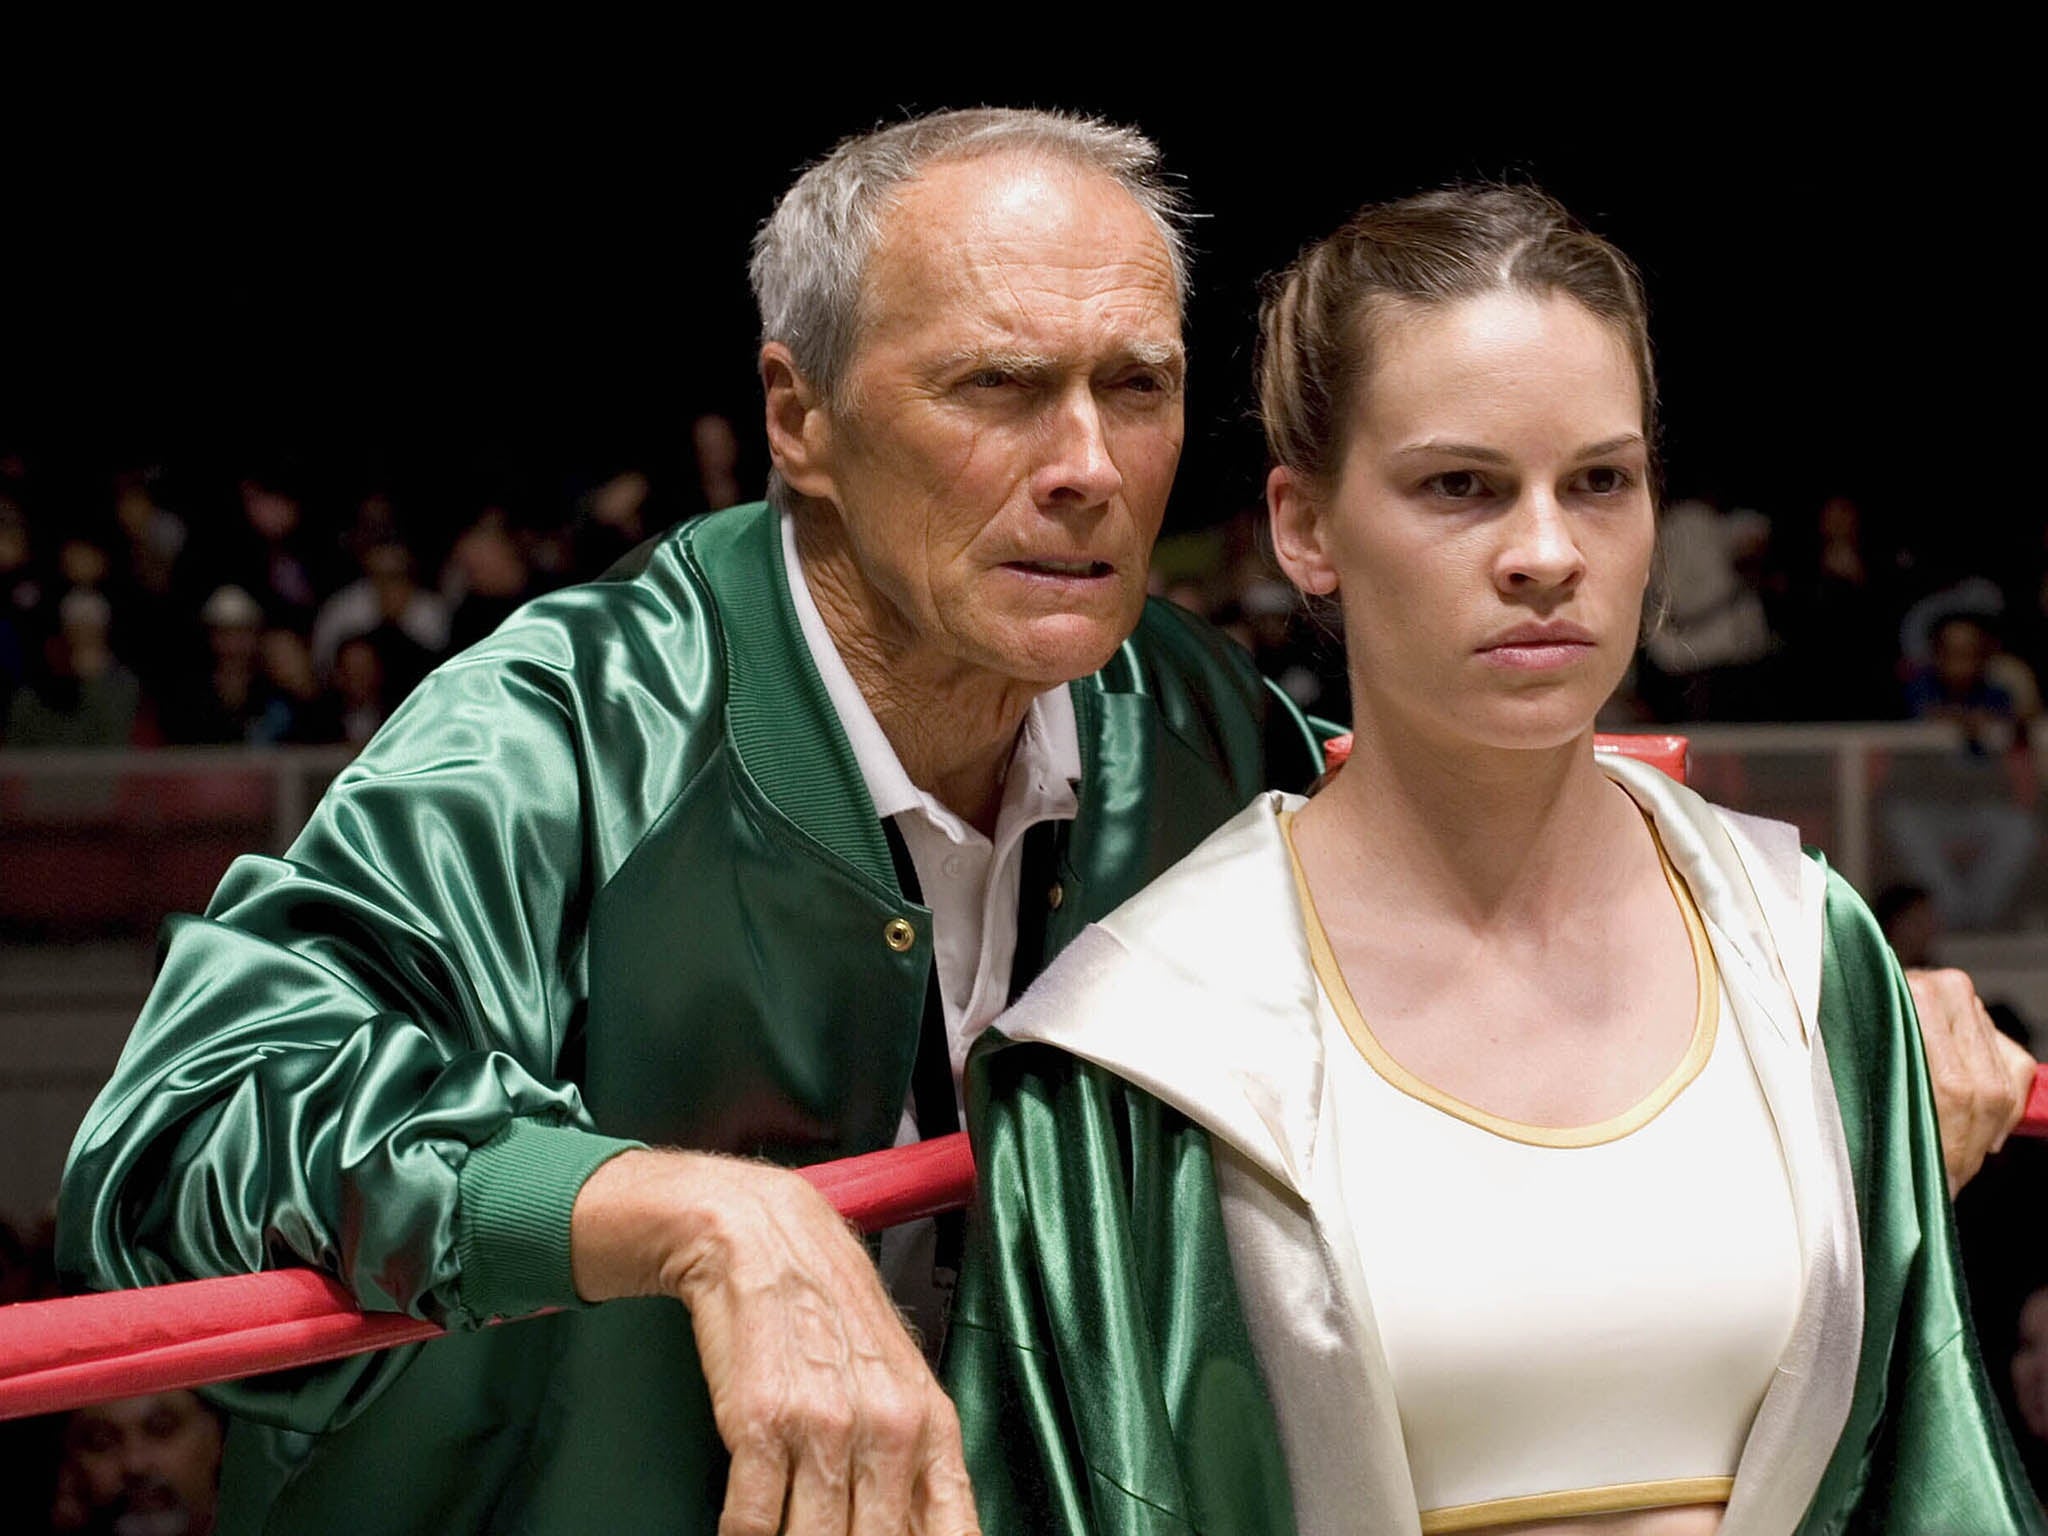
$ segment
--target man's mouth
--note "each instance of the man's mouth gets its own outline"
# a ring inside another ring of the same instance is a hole
[[[1004,562],[1006,568],[1031,574],[1068,579],[1102,578],[1113,574],[1114,567],[1107,562],[1083,560],[1075,561],[1040,560]]]

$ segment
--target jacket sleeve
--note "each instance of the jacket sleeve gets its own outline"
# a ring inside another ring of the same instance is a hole
[[[1997,1404],[1969,1320],[1943,1163],[1915,1010],[1899,965],[1867,907],[1847,883],[1830,872],[1825,917],[1821,1025],[1853,1170],[1865,1267],[1865,1336],[1848,1424],[1801,1531],[1815,1536],[1843,1531],[1896,1533],[1971,1532],[1986,1536],[2047,1531]]]
[[[172,920],[156,984],[113,1075],[77,1133],[60,1196],[59,1263],[70,1283],[105,1289],[297,1265],[336,1275],[368,1309],[409,1311],[455,1328],[576,1301],[569,1273],[568,1212],[594,1167],[631,1144],[597,1135],[557,1060],[581,1016],[584,921],[597,860],[592,787],[573,654],[557,633],[557,648],[486,644],[432,673],[325,797],[287,857],[239,859],[202,917]],[[292,1428],[321,1429],[373,1391],[378,1357],[313,1372],[290,1390],[255,1385],[221,1392],[236,1409]]]
[[[1177,1113],[1101,1069],[1044,1046],[1008,1044],[991,1031],[971,1059],[969,1097],[982,1201],[949,1326],[944,1375],[958,1407],[981,1518],[986,1529],[1063,1536],[1292,1536],[1291,1497],[1276,1425],[1241,1312],[1230,1264],[1207,1135]]]

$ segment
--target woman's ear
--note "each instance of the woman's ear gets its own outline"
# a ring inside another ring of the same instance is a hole
[[[1337,591],[1338,577],[1325,546],[1320,509],[1305,480],[1287,466],[1276,466],[1269,474],[1266,489],[1271,534],[1278,561],[1287,577],[1302,591],[1311,596],[1326,596]]]

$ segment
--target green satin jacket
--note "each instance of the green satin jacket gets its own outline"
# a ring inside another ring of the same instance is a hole
[[[1110,1070],[1042,1041],[1014,1042],[991,1030],[970,1059],[967,1088],[984,1204],[956,1297],[947,1345],[947,1381],[960,1406],[980,1515],[987,1530],[1051,1536],[1291,1536],[1296,1526],[1287,1464],[1233,1275],[1210,1133]],[[1862,1340],[1847,1414],[1797,1536],[2039,1536],[2048,1529],[2015,1453],[1970,1330],[1941,1151],[1913,1005],[1896,961],[1863,901],[1831,874],[1825,899],[1819,1022],[1844,1135],[1862,1256]],[[1348,1531],[1387,1529],[1362,1508]]]
[[[58,1257],[71,1282],[103,1289],[309,1263],[337,1275],[367,1307],[430,1316],[459,1332],[434,1344],[218,1389],[231,1411],[223,1532],[713,1532],[726,1468],[682,1308],[661,1299],[577,1309],[568,1262],[568,1215],[582,1180],[610,1154],[639,1142],[731,1150],[801,1164],[888,1146],[905,1102],[931,961],[929,910],[906,902],[857,767],[803,643],[788,596],[776,514],[759,503],[698,520],[647,546],[601,581],[543,598],[430,676],[329,791],[287,857],[238,860],[203,917],[173,920],[154,991],[114,1074],[79,1131],[62,1188]],[[1225,639],[1156,602],[1107,668],[1073,685],[1084,767],[1078,818],[1058,831],[1058,903],[1017,963],[1024,981],[1077,932],[1169,866],[1264,785],[1303,786],[1320,766],[1314,735]],[[485,1332],[483,1322],[547,1307],[571,1311]],[[883,936],[902,917],[918,940],[901,954]]]

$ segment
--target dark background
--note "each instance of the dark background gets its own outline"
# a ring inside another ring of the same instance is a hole
[[[110,465],[162,465],[168,502],[203,535],[234,516],[233,482],[248,468],[283,463],[308,490],[311,512],[390,488],[415,525],[459,527],[484,500],[555,504],[606,471],[636,464],[670,490],[688,481],[688,421],[717,410],[740,422],[750,489],[762,472],[746,242],[796,168],[843,134],[910,110],[993,101],[1093,110],[1150,130],[1199,207],[1189,438],[1169,526],[1207,525],[1256,497],[1262,462],[1246,383],[1256,280],[1361,202],[1471,176],[1535,178],[1638,259],[1648,278],[1663,379],[1671,491],[1764,510],[1796,546],[1824,495],[1854,494],[1879,527],[1971,565],[2037,547],[2042,523],[2015,442],[2024,441],[2032,258],[2013,98],[1950,73],[1883,81],[1839,67],[1687,84],[1634,77],[1600,57],[1524,73],[1443,57],[1303,82],[1251,67],[1192,80],[1165,68],[1065,83],[1065,76],[927,75],[872,85],[784,81],[753,49],[706,57],[624,47],[610,57],[418,66],[398,46],[357,67],[304,51],[260,65],[151,71],[144,61],[46,93],[15,134],[1,267],[0,448],[26,453],[57,505],[99,508]]]

